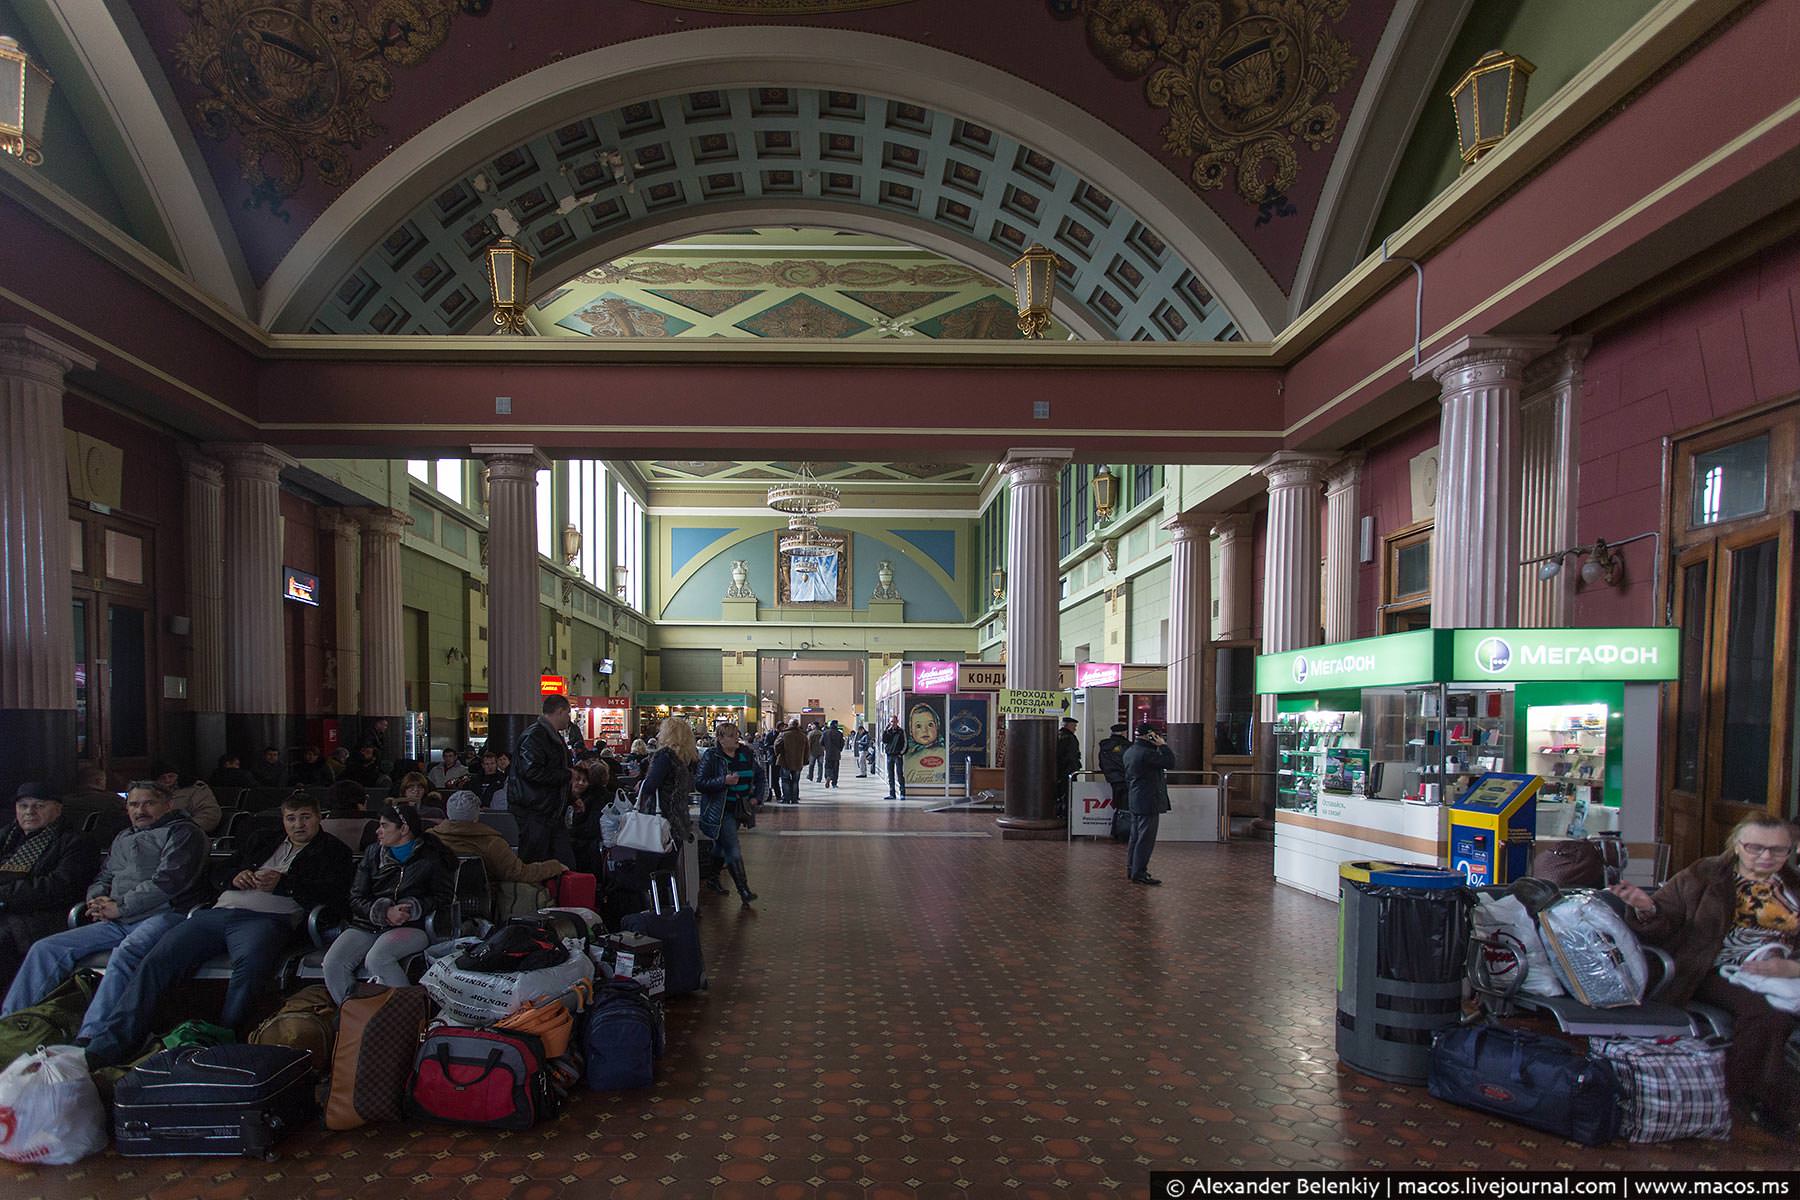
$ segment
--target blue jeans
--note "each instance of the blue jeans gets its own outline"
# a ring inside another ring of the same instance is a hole
[[[799,789],[800,772],[797,768],[791,770],[784,767],[780,769],[782,773],[783,783],[783,803],[792,804],[798,803],[800,798]]]
[[[92,1039],[103,1031],[99,1016],[115,1008],[140,966],[161,938],[184,920],[183,912],[167,911],[129,923],[116,920],[96,922],[44,938],[31,947],[2,1005],[5,1016],[40,1002],[72,974],[81,961],[91,955],[111,950],[102,982],[89,1007],[77,1036]]]
[[[241,1031],[259,991],[274,986],[275,967],[294,936],[294,926],[288,917],[244,910],[215,908],[199,911],[168,932],[142,962],[129,985],[104,1009],[97,998],[88,1013],[88,1023],[99,1025],[87,1052],[94,1065],[110,1065],[127,1061],[147,1035],[161,996],[196,972],[205,963],[221,953],[228,953],[233,967],[219,1023]]]
[[[728,868],[742,862],[742,858],[738,837],[738,823],[732,808],[727,804],[721,816],[718,833],[714,840],[713,853],[716,860],[722,867]]]
[[[890,798],[897,793],[900,798],[905,798],[904,760],[902,756],[888,755],[887,760],[887,779]]]

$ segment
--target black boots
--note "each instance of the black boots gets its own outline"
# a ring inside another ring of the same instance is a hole
[[[728,889],[723,886],[716,874],[703,878],[702,883],[708,890],[720,895],[729,895]]]
[[[746,905],[756,900],[758,896],[749,889],[745,870],[741,862],[729,863],[729,871],[737,887],[741,902]],[[722,886],[719,891],[724,891]]]

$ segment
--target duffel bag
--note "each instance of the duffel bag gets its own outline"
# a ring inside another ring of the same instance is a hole
[[[522,881],[500,881],[492,885],[492,914],[495,921],[504,922],[521,917],[532,917],[551,903],[551,894],[542,884]]]
[[[655,1060],[662,1054],[664,1033],[659,1010],[642,988],[635,983],[619,980],[599,988],[589,1008],[583,1030],[587,1087],[595,1091],[627,1090],[652,1086],[655,1080]]]
[[[545,1057],[551,1059],[561,1058],[569,1049],[575,1026],[575,1013],[582,1011],[592,999],[592,982],[583,979],[561,997],[541,997],[527,1002],[518,1010],[494,1024],[493,1029],[535,1036],[542,1044]]]
[[[313,1067],[322,1074],[330,1069],[335,1042],[337,1009],[325,985],[317,984],[303,988],[285,1001],[279,1011],[260,1024],[246,1040],[251,1044],[288,1046],[304,1050],[309,1054]]]
[[[1691,1037],[1655,1038],[1590,1038],[1590,1053],[1611,1063],[1624,1098],[1622,1132],[1629,1141],[1639,1143],[1668,1141],[1694,1137],[1728,1141],[1732,1131],[1732,1111],[1726,1088],[1724,1044]]]
[[[103,1106],[80,1048],[55,1044],[30,1051],[0,1072],[0,1111],[7,1118],[0,1121],[0,1158],[32,1165],[68,1165],[106,1147],[108,1134]]]
[[[69,1044],[74,1041],[100,979],[99,971],[83,968],[55,988],[40,1002],[0,1018],[0,1068],[41,1046]]]
[[[1429,1060],[1428,1089],[1434,1098],[1504,1118],[1587,1146],[1613,1141],[1620,1133],[1621,1093],[1612,1065],[1582,1054],[1555,1037],[1487,1026],[1449,1028],[1435,1035]]]
[[[349,1130],[368,1123],[400,1119],[415,1050],[430,1020],[431,1000],[424,987],[391,988],[365,984],[344,1001],[340,1009],[325,1122],[331,1130]]]
[[[562,996],[584,981],[592,981],[595,966],[584,951],[561,948],[562,961],[556,965],[534,970],[501,972],[472,971],[459,965],[459,955],[447,955],[432,963],[420,983],[449,1021],[472,1026],[489,1025],[516,1012],[528,1001],[543,995]]]
[[[406,1115],[442,1123],[499,1129],[525,1130],[556,1114],[560,1105],[547,1073],[544,1045],[532,1034],[496,1029],[469,1029],[441,1025],[430,1030],[418,1049],[407,1090]]]

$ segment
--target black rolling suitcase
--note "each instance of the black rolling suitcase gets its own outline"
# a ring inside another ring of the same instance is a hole
[[[314,1120],[318,1113],[314,1072],[307,1050],[277,1045],[228,1044],[160,1051],[130,1070],[118,1083],[115,1095],[114,1127],[118,1153],[125,1156],[249,1156],[273,1160],[275,1144],[289,1132]]]
[[[665,995],[672,996],[698,991],[706,987],[706,977],[695,909],[682,906],[674,877],[666,872],[653,876],[649,894],[654,910],[634,913],[623,918],[623,929],[659,939],[662,943],[665,987]]]

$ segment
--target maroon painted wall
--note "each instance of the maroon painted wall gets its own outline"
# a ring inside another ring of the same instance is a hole
[[[327,679],[327,664],[331,662],[335,630],[326,625],[324,608],[283,601],[289,712],[295,715],[317,715],[335,711],[335,681]],[[280,499],[284,530],[283,564],[320,576],[322,592],[335,595],[335,556],[325,552],[318,523],[318,505],[284,490]]]
[[[1252,532],[1253,582],[1251,605],[1253,616],[1252,635],[1260,647],[1264,628],[1264,586],[1267,539],[1267,511],[1264,507],[1255,513]]]
[[[1662,526],[1664,439],[1738,412],[1800,394],[1800,347],[1795,313],[1800,309],[1800,237],[1794,237],[1699,288],[1597,339],[1584,366],[1579,441],[1578,539],[1585,544],[1600,536],[1612,541]],[[1575,601],[1575,624],[1587,626],[1662,623],[1662,608],[1652,585],[1656,539],[1625,546],[1625,587],[1581,588]]]
[[[1383,563],[1380,539],[1413,523],[1410,483],[1410,461],[1438,443],[1439,427],[1436,419],[1424,423],[1367,452],[1361,487],[1359,516],[1373,516],[1375,531],[1375,562],[1357,567],[1357,636],[1373,636],[1380,632],[1380,611]]]

